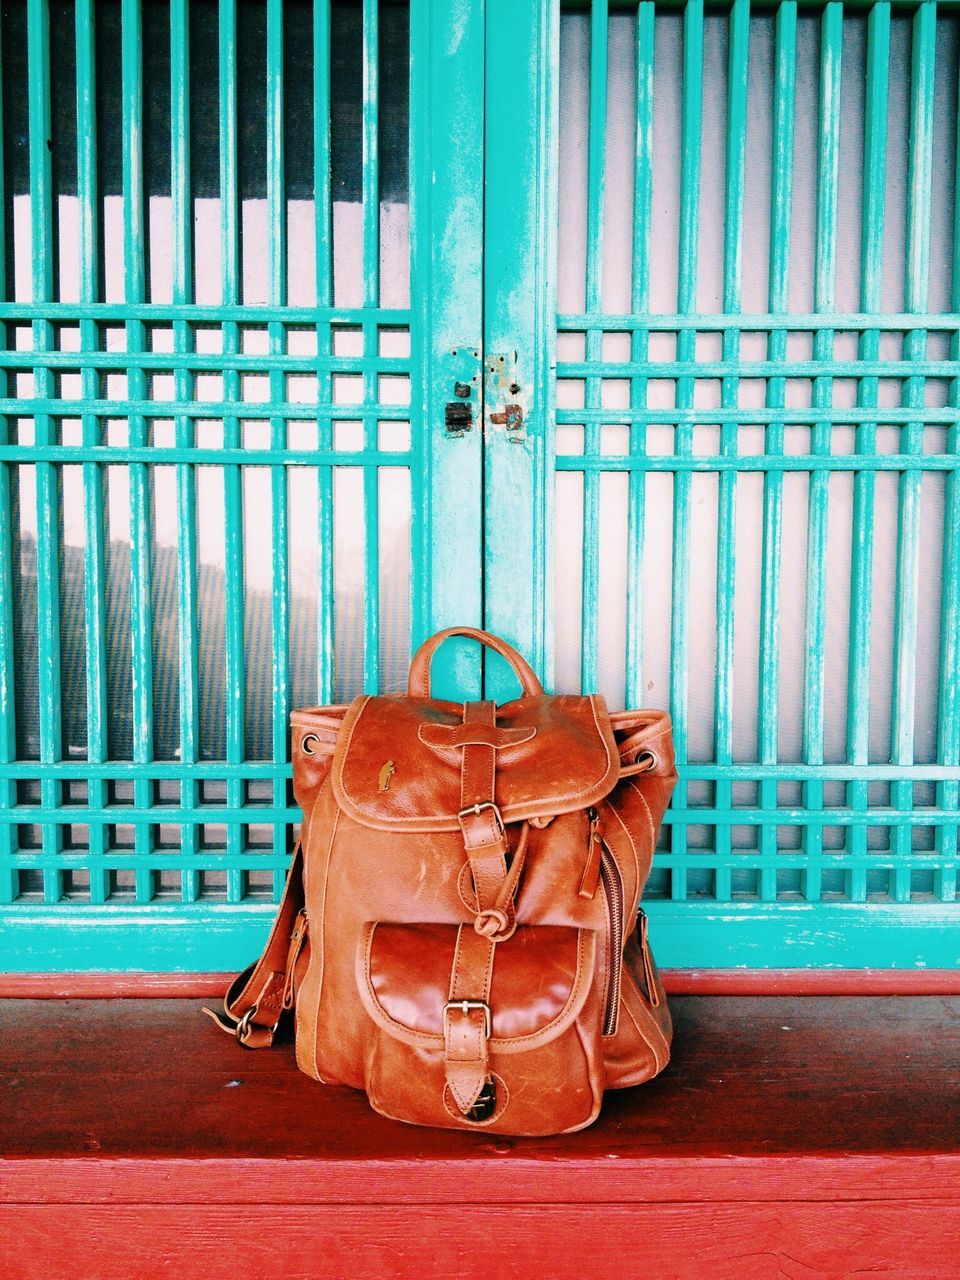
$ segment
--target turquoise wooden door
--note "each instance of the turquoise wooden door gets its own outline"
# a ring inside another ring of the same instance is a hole
[[[953,3],[685,4],[480,0],[385,2],[20,0],[3,7],[0,261],[0,966],[10,969],[224,969],[244,963],[260,944],[282,883],[297,819],[289,791],[288,709],[401,686],[411,645],[438,625],[482,622],[520,645],[556,689],[599,688],[612,704],[671,707],[682,773],[649,890],[659,960],[669,966],[960,966],[956,910],[960,784],[960,649],[958,11]],[[443,655],[437,687],[471,695],[481,688],[480,656],[464,644]],[[482,677],[495,697],[512,690],[494,661]]]
[[[298,817],[290,792],[288,715],[292,706],[347,700],[361,690],[403,688],[412,643],[444,623],[481,621],[481,447],[483,11],[470,3],[340,4],[269,0],[254,5],[26,0],[4,6],[0,323],[0,968],[214,970],[242,964],[260,945],[282,886]],[[437,664],[437,685],[479,690],[479,656],[455,645]]]
[[[648,889],[658,959],[667,966],[960,966],[957,892],[960,750],[960,493],[958,482],[960,251],[957,113],[958,8],[952,4],[822,4],[586,3],[547,7],[487,0],[486,354],[507,352],[524,426],[505,420],[500,384],[487,409],[485,620],[545,660],[555,689],[600,689],[614,705],[671,707],[681,774]]]

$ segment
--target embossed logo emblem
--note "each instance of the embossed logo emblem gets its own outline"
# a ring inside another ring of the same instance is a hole
[[[392,777],[395,771],[395,766],[393,760],[388,760],[382,767],[379,774],[379,791],[384,792],[389,789]]]

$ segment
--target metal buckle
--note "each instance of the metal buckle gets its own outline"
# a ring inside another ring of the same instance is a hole
[[[458,814],[458,820],[462,829],[465,816],[472,815],[480,816],[484,810],[492,810],[501,840],[506,838],[506,830],[498,806],[491,800],[486,802],[479,802],[462,809]]]
[[[449,1000],[443,1007],[444,1016],[451,1009],[458,1009],[466,1016],[472,1008],[482,1010],[484,1014],[484,1030],[487,1038],[491,1038],[492,1026],[492,1017],[490,1007],[484,1000]]]

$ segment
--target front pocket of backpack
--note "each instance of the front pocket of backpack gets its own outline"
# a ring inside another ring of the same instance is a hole
[[[369,1021],[365,1045],[365,1085],[371,1105],[382,1114],[407,1122],[464,1129],[481,1128],[517,1135],[542,1135],[573,1130],[591,1123],[599,1109],[604,1084],[601,1039],[602,992],[597,989],[595,936],[591,931],[557,926],[521,926],[511,938],[497,944],[490,987],[489,1110],[480,1120],[462,1115],[446,1083],[443,1024],[458,933],[456,924],[368,924],[358,948],[357,983]]]

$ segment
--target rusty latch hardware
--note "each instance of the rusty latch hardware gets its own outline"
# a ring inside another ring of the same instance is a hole
[[[505,426],[507,431],[518,431],[523,429],[523,410],[521,404],[507,404],[502,412],[491,413],[490,421],[495,424]]]
[[[472,345],[452,347],[447,358],[446,375],[450,377],[453,398],[444,404],[444,424],[447,437],[455,439],[465,435],[473,429],[475,418],[479,410],[479,394],[481,353],[479,348]]]
[[[471,430],[473,423],[472,405],[463,401],[455,400],[447,403],[445,407],[445,424],[447,432],[454,435],[461,434]]]
[[[485,360],[485,402],[488,407],[485,415],[488,428],[502,428],[506,439],[513,443],[522,442],[526,437],[527,429],[526,418],[528,409],[527,396],[517,369],[517,352],[512,351],[504,353],[488,355]]]

